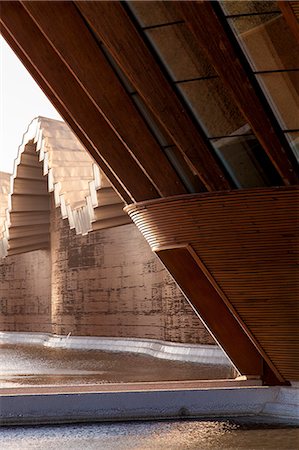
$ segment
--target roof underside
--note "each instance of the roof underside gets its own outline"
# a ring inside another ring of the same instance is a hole
[[[255,1],[239,2],[232,1],[164,2],[29,2],[5,2],[1,3],[1,26],[2,34],[103,171],[122,199],[128,204],[186,194],[257,188],[262,191],[268,187],[297,185],[299,179],[298,156],[299,124],[299,63],[297,2]],[[252,324],[248,329],[237,314],[230,312],[239,326],[239,336],[248,338],[248,350],[254,340],[256,355],[252,357],[254,374],[260,361],[259,375],[269,382],[283,382],[290,377],[288,370],[278,371],[273,354],[270,358],[262,344],[252,338]],[[167,257],[168,266],[180,285],[179,274],[172,265],[175,257]],[[214,331],[219,340],[224,332],[218,326],[220,320],[215,312]],[[298,345],[285,350],[298,356]],[[186,254],[176,251],[178,255],[194,264]],[[291,300],[289,306],[294,314],[299,314]],[[291,377],[299,379],[297,368]],[[232,271],[232,278],[239,276]]]

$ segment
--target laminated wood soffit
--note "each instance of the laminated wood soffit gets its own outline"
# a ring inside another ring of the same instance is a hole
[[[174,6],[183,18],[193,35],[195,41],[206,53],[209,59],[222,80],[228,88],[232,96],[250,125],[261,145],[264,149],[283,180],[285,185],[299,184],[299,168],[295,158],[290,149],[284,137],[277,132],[277,125],[273,115],[269,116],[251,79],[225,29],[215,12],[212,3],[207,1],[202,2],[174,2]]]
[[[155,252],[172,275],[188,299],[219,344],[223,347],[230,358],[242,374],[249,376],[260,376],[266,384],[277,384],[284,383],[284,379],[268,357],[257,344],[252,335],[247,328],[206,269],[190,246],[174,246],[170,248],[157,248]]]
[[[145,173],[163,196],[186,193],[185,188],[147,127],[134,105],[96,41],[87,28],[79,12],[72,2],[61,2],[57,4],[50,2],[44,2],[40,4],[36,2],[21,2],[30,15],[61,58],[74,74],[86,93],[100,110],[116,133],[123,138],[128,145],[128,150],[141,165]]]
[[[62,113],[66,111],[76,125],[74,132],[79,128],[94,149],[92,155],[101,167],[106,165],[127,193],[131,201],[139,201],[159,197],[157,190],[131,155],[124,144],[117,136],[68,68],[63,62],[33,21],[26,11],[19,2],[1,2],[1,15],[0,20],[3,26],[16,44],[17,54],[21,51],[21,55],[30,61],[29,68],[34,67],[39,75],[48,88],[51,93],[50,101],[53,95],[59,99],[58,111],[62,110]],[[64,108],[59,108],[62,103]]]
[[[298,319],[298,256],[299,190],[297,186],[290,187],[251,189],[221,193],[197,194],[130,205],[126,209],[154,251],[169,249],[168,267],[173,275],[177,258],[173,249],[179,246],[189,244],[207,267],[211,276],[221,288],[230,303],[249,331],[254,337],[257,347],[269,366],[288,380],[298,378],[299,374],[294,368],[296,364],[296,350]],[[282,345],[279,339],[279,330],[284,330],[285,338]],[[180,284],[180,272],[175,280]],[[187,284],[187,290],[192,288]]]
[[[199,132],[161,70],[157,61],[145,43],[126,12],[121,2],[74,2],[93,31],[104,44],[126,76],[135,88],[166,133],[189,161],[194,171],[199,177],[208,191],[230,189],[229,182],[215,160],[206,141]]]

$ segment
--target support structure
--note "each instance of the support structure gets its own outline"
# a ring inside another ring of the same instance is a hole
[[[176,5],[193,34],[194,40],[204,50],[215,69],[229,90],[231,95],[248,121],[253,131],[286,185],[298,184],[299,180],[299,170],[293,154],[289,151],[288,146],[286,141],[280,139],[275,129],[275,125],[265,110],[259,94],[252,83],[248,72],[243,65],[235,48],[214,10],[212,2],[206,1],[195,1],[193,2],[176,2]]]
[[[178,32],[173,43],[191,54],[191,65],[202,67],[207,64],[204,53],[228,89],[228,97],[235,115],[241,118],[241,128],[229,129],[225,135],[208,136],[201,125],[201,117],[195,117],[191,107],[166,73],[166,65],[149,43],[145,33],[135,21],[124,2],[38,2],[2,1],[0,19],[2,34],[78,137],[125,202],[130,205],[127,210],[153,249],[164,263],[208,327],[240,370],[246,375],[260,376],[265,383],[277,384],[299,379],[298,360],[298,197],[299,169],[295,156],[298,146],[299,130],[295,128],[281,129],[230,29],[220,13],[217,2],[165,2],[165,6],[175,18],[175,23],[150,22],[152,27],[183,25],[185,33],[189,33],[187,49]],[[231,191],[231,182],[219,163],[217,150],[232,172],[231,177],[237,180],[239,174],[256,171],[255,188]],[[284,1],[280,6],[293,32],[297,35],[294,19],[295,2],[289,2],[293,12],[292,20]],[[211,104],[203,113],[213,115],[213,102],[217,103],[219,86],[211,83],[216,95],[206,97]],[[295,112],[298,98],[292,84],[291,89],[286,88],[286,98],[292,98]],[[204,80],[198,74],[199,78],[180,81],[194,83],[195,98],[201,95],[196,86]],[[153,128],[160,129],[168,144],[161,144]],[[126,82],[141,101],[141,106],[134,102]],[[295,77],[299,69],[291,67]],[[282,179],[285,187],[277,188]],[[221,101],[214,109],[223,108]]]
[[[105,45],[154,115],[166,132],[189,161],[204,184],[207,190],[215,190],[228,189],[230,186],[224,175],[214,159],[201,136],[168,83],[154,58],[151,54],[124,10],[121,2],[74,2],[99,38]]]

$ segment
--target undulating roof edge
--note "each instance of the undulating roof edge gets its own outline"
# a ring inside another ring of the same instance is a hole
[[[4,257],[8,254],[20,253],[49,246],[50,239],[45,237],[49,232],[49,222],[50,204],[49,193],[53,192],[55,207],[59,207],[63,219],[67,219],[71,229],[75,229],[76,234],[84,235],[93,230],[121,225],[131,222],[128,216],[123,211],[123,203],[107,179],[65,122],[38,116],[33,119],[23,136],[14,165],[12,175],[6,173],[5,184],[1,183],[0,244],[0,257]],[[40,238],[40,242],[34,237],[38,234]]]

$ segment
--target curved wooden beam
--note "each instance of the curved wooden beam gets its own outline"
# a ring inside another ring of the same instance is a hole
[[[188,245],[168,248],[158,248],[154,251],[175,279],[192,306],[218,343],[224,350],[241,373],[251,377],[262,378],[263,372],[262,360],[261,356],[252,343],[224,302],[220,293],[215,287],[215,283],[208,278],[204,269],[198,264],[198,258],[192,248]]]
[[[207,190],[222,190],[229,189],[230,185],[221,169],[218,165],[206,143],[163,74],[156,60],[142,39],[120,2],[110,2],[80,1],[75,3],[78,8],[95,33],[105,45],[111,54],[166,132],[189,161],[205,186]]]
[[[186,192],[185,188],[142,118],[95,40],[87,28],[79,12],[72,2],[63,2],[55,3],[47,1],[43,2],[21,2],[57,53],[68,67],[76,79],[97,108],[101,111],[105,118],[119,138],[124,141],[135,160],[139,162],[145,173],[155,186],[158,192],[163,196],[181,194]]]
[[[227,192],[206,193],[155,200],[127,206],[126,210],[153,250],[157,253],[215,337],[241,371],[254,370],[256,358],[252,359],[254,365],[250,368],[251,351],[250,340],[263,359],[263,378],[265,382],[273,383],[299,380],[298,360],[299,356],[298,327],[298,284],[299,274],[298,260],[299,252],[298,219],[299,191],[297,186],[286,187],[246,189]],[[248,340],[246,345],[241,337],[245,333]],[[249,362],[243,361],[247,351]],[[224,306],[228,311],[222,313]]]
[[[46,39],[23,7],[19,2],[9,2],[3,1],[1,5],[1,13],[0,20],[3,26],[22,50],[26,56],[52,92],[58,97],[73,120],[93,146],[98,159],[104,162],[125,189],[131,198],[149,199],[160,197],[154,186],[131,155],[126,146],[116,135],[103,116],[88,97],[80,85]]]

